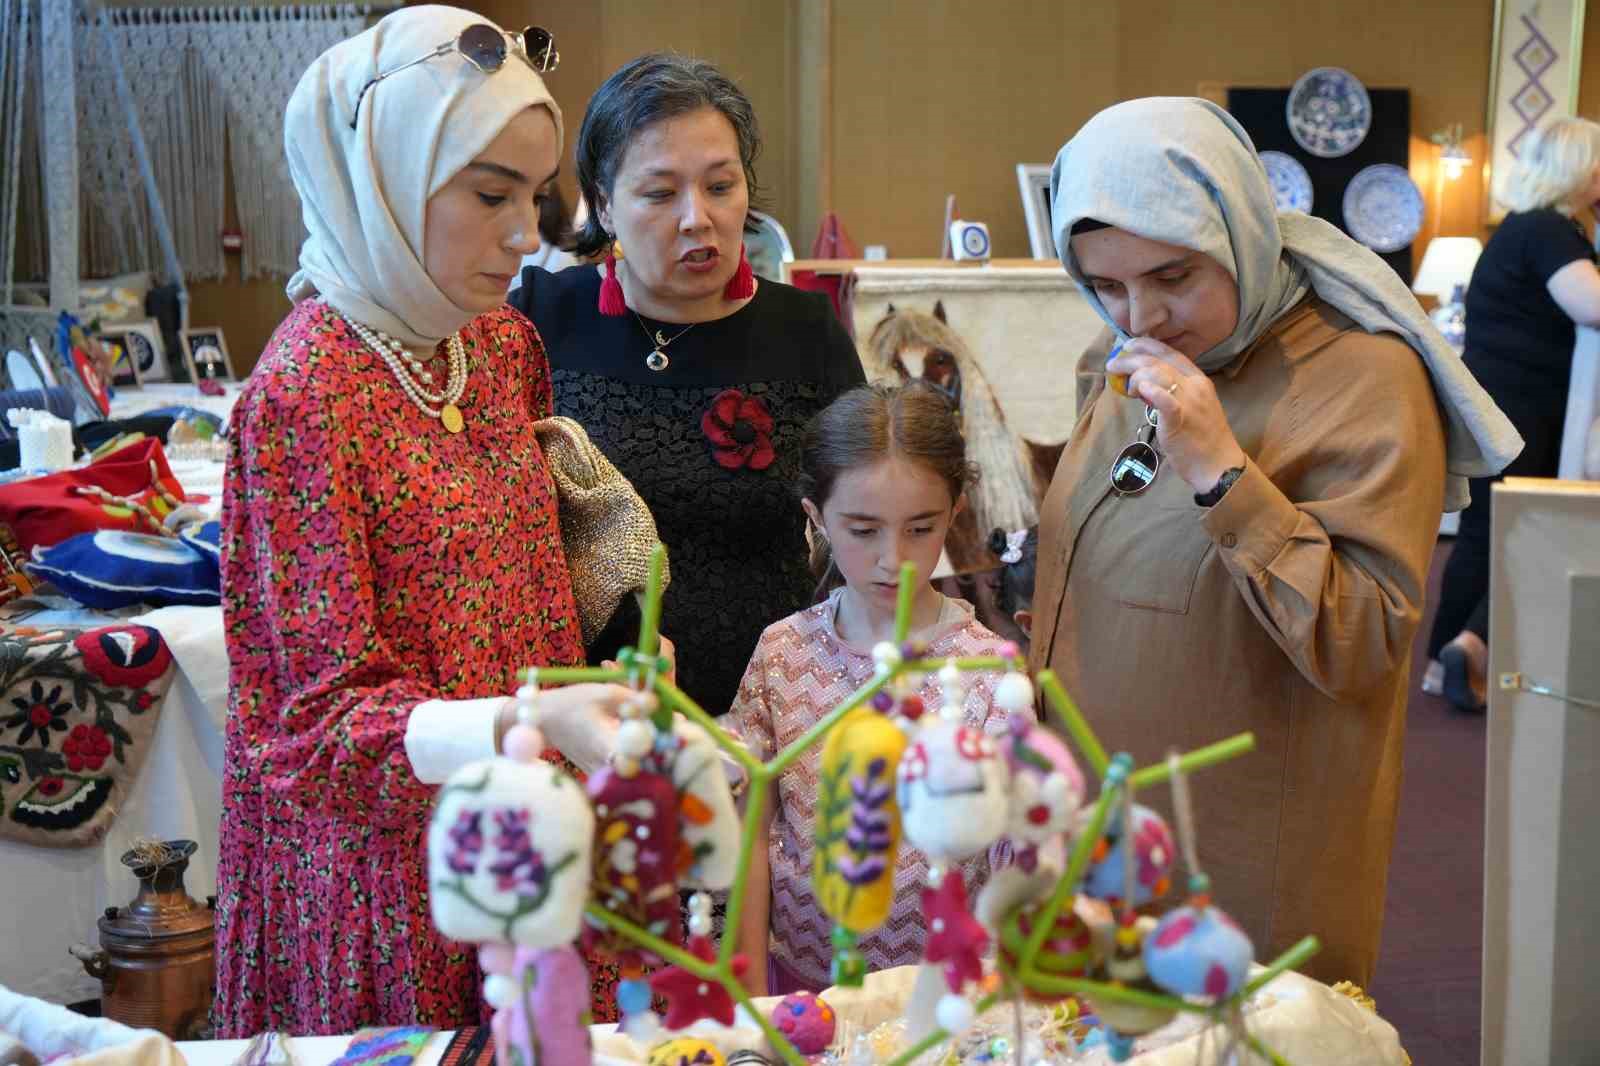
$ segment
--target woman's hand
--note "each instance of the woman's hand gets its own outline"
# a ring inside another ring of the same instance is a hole
[[[1107,373],[1128,375],[1127,392],[1158,411],[1157,448],[1179,476],[1198,493],[1209,492],[1228,469],[1245,465],[1245,454],[1234,435],[1209,377],[1181,352],[1150,338],[1136,338],[1127,342],[1106,366]]]
[[[620,724],[620,705],[635,695],[632,689],[616,684],[585,683],[549,689],[541,692],[536,700],[537,724],[547,743],[558,750],[585,774],[591,773],[607,762],[615,747],[615,737]],[[496,730],[500,737],[515,722],[516,702],[509,699],[501,714],[505,728]]]
[[[668,665],[666,673],[660,676],[669,683],[676,684],[676,659],[675,646],[671,640],[664,635],[658,635],[659,653],[667,659]],[[614,670],[621,670],[621,664],[614,660],[607,660],[602,663],[603,668]]]

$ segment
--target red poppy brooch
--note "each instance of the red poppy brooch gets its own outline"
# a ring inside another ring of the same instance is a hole
[[[721,467],[732,470],[746,468],[757,471],[764,470],[774,462],[776,455],[771,439],[774,423],[771,414],[761,399],[747,396],[733,388],[719,394],[702,417],[701,428],[710,443],[714,460]]]

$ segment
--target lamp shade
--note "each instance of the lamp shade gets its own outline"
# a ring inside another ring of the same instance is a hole
[[[1472,237],[1436,237],[1430,241],[1412,286],[1414,292],[1444,299],[1450,296],[1457,285],[1464,286],[1468,284],[1475,264],[1482,250],[1481,241]]]

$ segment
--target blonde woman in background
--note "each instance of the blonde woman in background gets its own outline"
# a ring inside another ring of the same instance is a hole
[[[1510,211],[1488,242],[1474,270],[1466,296],[1465,363],[1524,438],[1527,447],[1499,476],[1554,477],[1557,471],[1577,325],[1600,326],[1600,272],[1586,226],[1600,211],[1600,124],[1581,118],[1558,118],[1530,136],[1497,197]],[[1471,479],[1471,505],[1462,513],[1456,543],[1444,573],[1442,593],[1429,641],[1429,688],[1439,688],[1457,709],[1475,712],[1484,709],[1486,692],[1490,514],[1490,487],[1499,477]]]

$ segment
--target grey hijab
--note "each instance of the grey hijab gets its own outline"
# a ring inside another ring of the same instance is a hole
[[[1232,274],[1239,288],[1239,315],[1235,333],[1196,360],[1203,370],[1220,370],[1254,342],[1281,316],[1312,291],[1370,332],[1393,332],[1406,341],[1426,362],[1446,424],[1446,511],[1461,510],[1470,501],[1466,479],[1499,473],[1521,450],[1524,441],[1429,320],[1407,288],[1383,260],[1324,220],[1296,212],[1278,213],[1264,169],[1246,132],[1226,111],[1205,99],[1141,98],[1112,106],[1093,117],[1057,154],[1051,177],[1052,228],[1061,262],[1102,318],[1117,329],[1076,265],[1069,245],[1073,225],[1090,218],[1143,237],[1201,251],[1218,261]]]

